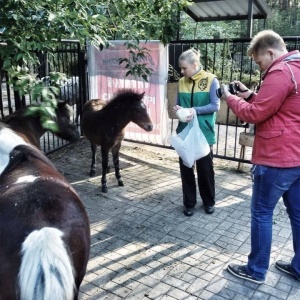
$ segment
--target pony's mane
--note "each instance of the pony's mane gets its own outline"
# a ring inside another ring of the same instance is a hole
[[[35,104],[30,104],[22,107],[15,111],[13,113],[9,115],[4,117],[3,122],[6,122],[4,123],[9,124],[11,121],[18,120],[21,118],[24,118],[24,115],[26,111],[29,107],[39,107],[42,105],[38,103],[33,103]],[[37,113],[33,113],[35,114],[27,115],[27,117],[31,117],[34,118],[39,117],[39,114]]]
[[[117,103],[131,102],[135,101],[140,98],[140,93],[135,92],[132,90],[123,90],[121,91],[120,91],[111,99],[107,102],[107,106],[114,105]]]
[[[11,114],[6,116],[3,118],[3,122],[7,123],[8,124],[11,120],[18,119],[24,114],[25,110],[28,106],[25,106],[15,111]]]

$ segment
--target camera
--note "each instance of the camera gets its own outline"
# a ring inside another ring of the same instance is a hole
[[[240,90],[239,85],[235,83],[231,83],[228,85],[228,89],[231,94],[236,95]],[[221,97],[223,93],[223,89],[222,88],[218,88],[216,92],[218,98],[222,98]]]

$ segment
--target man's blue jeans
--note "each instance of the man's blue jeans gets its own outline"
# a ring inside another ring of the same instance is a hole
[[[291,262],[292,269],[300,278],[300,167],[288,168],[278,168],[259,165],[253,165],[252,169],[253,187],[253,191],[251,203],[251,252],[248,258],[248,270],[253,277],[257,279],[264,279],[269,266],[272,237],[272,232],[273,212],[278,201],[282,197],[290,219],[293,239],[293,244],[295,255]]]

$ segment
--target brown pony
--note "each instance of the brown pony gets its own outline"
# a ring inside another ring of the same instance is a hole
[[[40,148],[40,139],[46,131],[46,129],[42,127],[41,116],[38,109],[34,115],[25,115],[26,110],[30,107],[38,107],[42,105],[38,104],[31,104],[33,105],[26,106],[18,110],[4,118],[3,122],[11,126],[20,135],[28,142],[36,147]],[[75,125],[71,119],[72,113],[72,109],[66,102],[62,101],[58,101],[57,106],[55,110],[55,116],[54,120],[58,126],[58,131],[53,133],[57,136],[70,142],[75,142],[80,139],[80,135]]]
[[[124,186],[123,181],[121,177],[119,163],[119,152],[125,133],[124,129],[128,124],[129,122],[133,122],[148,132],[152,130],[153,126],[149,116],[145,105],[142,100],[145,93],[139,94],[130,90],[126,90],[117,94],[113,99],[108,102],[97,99],[88,101],[83,108],[81,126],[83,133],[91,143],[92,157],[92,161],[90,171],[90,176],[94,176],[96,171],[96,155],[97,145],[101,145],[102,165],[102,177],[101,181],[102,187],[102,192],[107,192],[107,181],[106,177],[109,167],[108,157],[110,149],[112,152],[113,162],[115,169],[115,175],[118,181],[119,186]]]
[[[47,300],[54,299],[69,300],[78,299],[79,287],[84,277],[89,256],[90,242],[90,230],[88,217],[78,194],[41,151],[28,142],[41,133],[33,132],[26,133],[23,127],[20,135],[12,123],[10,125],[0,122],[0,235],[1,239],[0,256],[0,299],[20,299],[31,300],[42,299]]]

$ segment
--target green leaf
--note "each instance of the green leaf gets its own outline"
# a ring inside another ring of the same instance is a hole
[[[57,124],[52,120],[46,119],[48,120],[44,120],[42,123],[42,127],[46,129],[47,130],[53,131],[54,132],[58,132],[59,129]]]
[[[54,20],[56,17],[56,15],[55,14],[50,12],[48,18],[48,19],[50,22]]]

